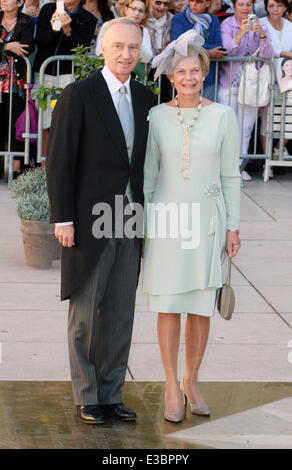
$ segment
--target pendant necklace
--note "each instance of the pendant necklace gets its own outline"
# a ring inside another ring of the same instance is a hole
[[[3,18],[2,22],[6,24],[8,26],[10,26],[17,21],[17,18],[13,19],[11,22],[9,22],[5,19]]]
[[[184,120],[177,100],[177,95],[174,99],[177,110],[177,115],[181,125],[183,129],[183,143],[182,150],[181,167],[180,171],[182,172],[184,179],[189,179],[189,175],[190,153],[190,134],[193,127],[197,119],[201,109],[202,105],[202,95],[200,98],[199,105],[191,122],[187,125]]]

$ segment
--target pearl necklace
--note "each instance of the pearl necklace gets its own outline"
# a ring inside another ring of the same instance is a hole
[[[193,127],[197,119],[201,109],[202,105],[202,95],[200,98],[199,105],[192,120],[188,126],[184,121],[177,99],[177,95],[174,100],[177,110],[177,115],[180,123],[183,129],[183,141],[182,152],[181,167],[180,171],[182,172],[184,179],[189,179],[189,175],[190,153],[190,134]]]

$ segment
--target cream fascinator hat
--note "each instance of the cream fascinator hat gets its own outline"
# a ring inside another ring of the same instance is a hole
[[[173,71],[177,62],[183,58],[190,56],[198,57],[200,49],[205,42],[203,37],[197,34],[195,30],[189,30],[184,33],[177,39],[173,41],[158,55],[153,59],[152,64],[152,68],[157,68],[154,77],[154,81],[163,73],[167,74],[171,74]]]

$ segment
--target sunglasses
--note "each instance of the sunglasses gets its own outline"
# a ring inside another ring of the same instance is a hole
[[[167,7],[169,6],[169,2],[165,1],[157,0],[154,2],[156,6],[158,6],[165,5],[163,6]]]

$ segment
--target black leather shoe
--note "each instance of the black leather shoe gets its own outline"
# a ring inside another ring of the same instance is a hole
[[[135,421],[136,419],[136,413],[128,408],[122,403],[116,403],[118,404],[103,405],[103,408],[106,413],[110,416],[116,418],[126,421]]]
[[[100,406],[96,405],[92,405],[82,406],[78,405],[80,406],[77,406],[77,415],[79,419],[83,422],[87,424],[103,424],[104,422],[103,414],[101,409]]]

